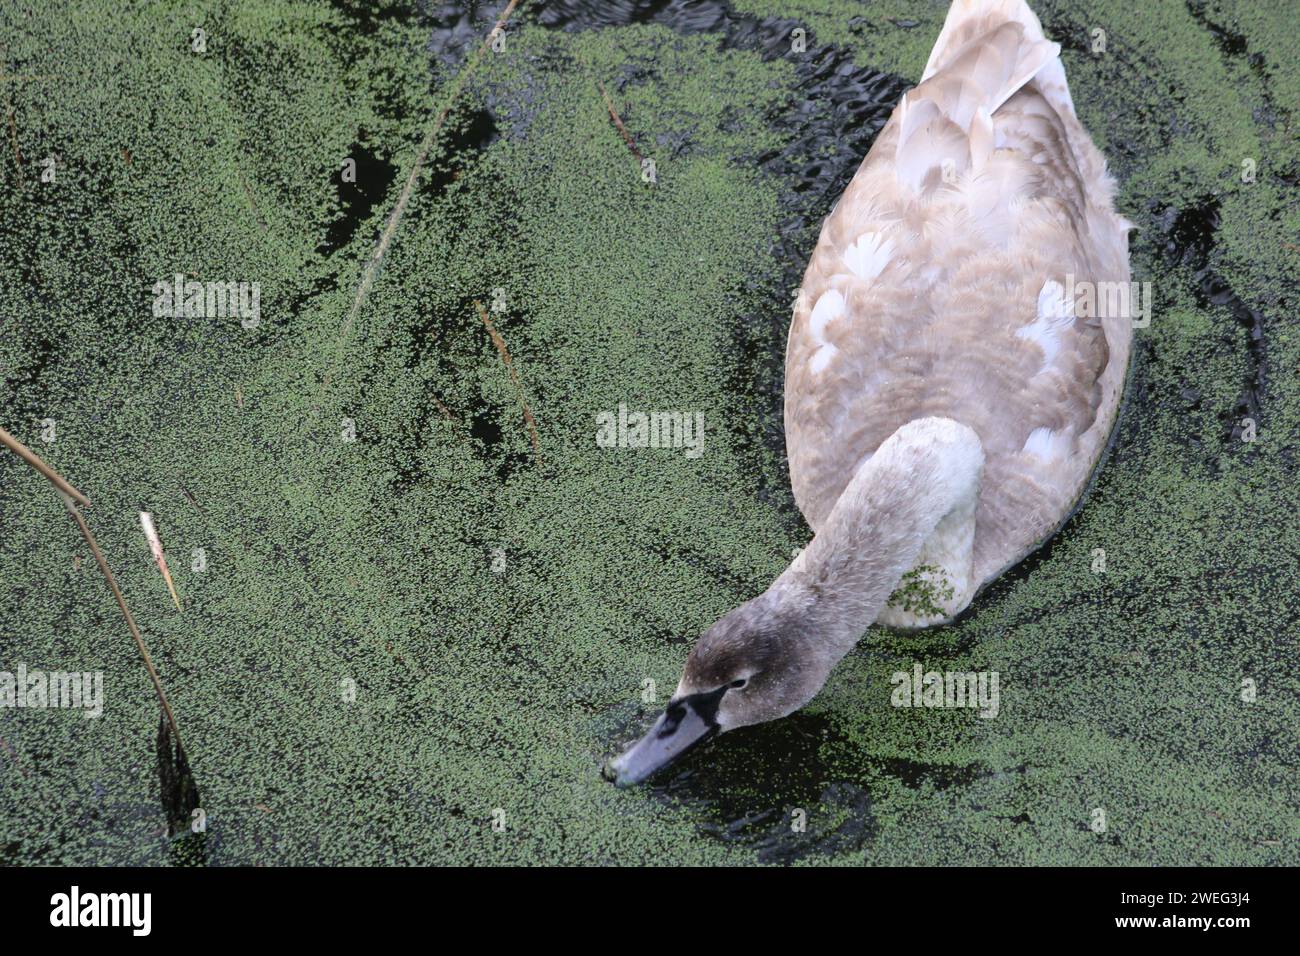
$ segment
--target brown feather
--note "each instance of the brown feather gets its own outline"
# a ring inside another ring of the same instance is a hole
[[[1115,214],[1105,162],[1075,116],[1055,48],[1021,0],[983,5],[957,0],[923,81],[899,106],[821,231],[792,320],[787,353],[785,422],[792,480],[797,502],[816,531],[861,463],[890,435],[912,419],[939,415],[972,427],[984,446],[986,462],[976,521],[974,573],[985,584],[1051,534],[1078,499],[1103,449],[1114,421],[1130,352],[1130,319],[1067,317],[1054,327],[1052,355],[1037,336],[1022,331],[1039,319],[1039,300],[1047,282],[1128,282],[1127,222]],[[868,256],[868,273],[885,258],[878,275],[856,274],[853,247],[865,233],[888,243],[889,255]],[[844,299],[843,315],[814,327],[813,308],[833,289]],[[992,125],[992,153],[978,161],[979,115],[984,107]],[[1050,429],[1053,454],[1043,457],[1024,449],[1035,429]]]

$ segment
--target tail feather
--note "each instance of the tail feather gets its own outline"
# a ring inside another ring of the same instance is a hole
[[[1051,89],[1053,106],[1074,112],[1059,59],[1060,45],[1045,39],[1038,19],[1023,0],[955,0],[930,56],[921,83],[903,98],[899,137],[895,159],[900,179],[920,189],[932,186],[936,168],[961,173],[980,166],[993,150],[991,116],[1017,91],[1040,75]]]
[[[1023,0],[954,0],[928,60],[922,79],[923,83],[961,53],[964,48],[1006,24],[1018,24],[1022,29],[1025,42],[1030,45],[1046,41],[1038,18]]]

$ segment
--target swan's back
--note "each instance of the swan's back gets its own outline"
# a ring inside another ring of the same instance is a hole
[[[787,350],[785,420],[793,492],[810,525],[817,531],[856,469],[892,433],[910,420],[930,416],[949,417],[974,429],[984,446],[986,463],[976,520],[973,580],[986,584],[1054,531],[1083,491],[1114,423],[1130,350],[1131,320],[1127,315],[1080,316],[1066,283],[1128,283],[1127,222],[1112,210],[1113,185],[1100,154],[1075,116],[1057,46],[1044,38],[1036,18],[1022,0],[956,0],[919,85],[905,96],[822,229],[793,318]]]

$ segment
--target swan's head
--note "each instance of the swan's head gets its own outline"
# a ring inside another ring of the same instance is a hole
[[[810,702],[824,683],[834,662],[824,657],[798,624],[796,615],[769,591],[728,613],[707,630],[690,653],[681,681],[666,709],[646,736],[606,767],[606,775],[622,786],[638,783],[717,733],[786,716]]]

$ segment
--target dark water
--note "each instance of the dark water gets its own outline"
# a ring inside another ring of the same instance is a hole
[[[330,225],[323,241],[315,250],[325,256],[347,244],[353,237],[360,224],[369,218],[376,204],[380,203],[387,194],[396,174],[396,167],[363,142],[359,141],[352,144],[346,155],[357,163],[355,182],[344,181],[342,167],[336,170],[333,177],[342,208],[340,214]]]
[[[1232,409],[1219,414],[1231,439],[1239,439],[1242,432],[1241,419],[1247,415],[1262,425],[1262,402],[1266,388],[1266,359],[1263,315],[1246,304],[1214,266],[1212,260],[1220,224],[1219,199],[1207,195],[1194,205],[1179,209],[1157,206],[1152,208],[1153,219],[1162,233],[1164,254],[1167,259],[1190,268],[1194,274],[1196,301],[1201,308],[1220,307],[1229,311],[1240,330],[1225,329],[1222,338],[1225,346],[1236,351],[1241,333],[1246,339],[1247,373],[1240,393]]]

